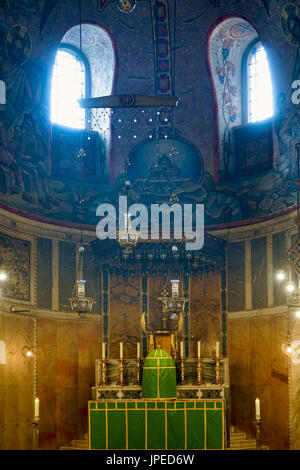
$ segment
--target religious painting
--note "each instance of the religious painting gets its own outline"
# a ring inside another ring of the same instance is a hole
[[[28,19],[37,14],[40,8],[40,0],[0,0],[0,7],[4,12],[7,17],[12,17],[13,21],[17,21],[22,17]],[[52,3],[48,0],[44,3]]]
[[[190,190],[201,181],[203,173],[203,160],[201,155],[197,148],[191,143],[178,137],[174,137],[167,139],[150,140],[140,144],[134,148],[129,157],[130,165],[128,169],[129,173],[128,175],[131,182],[133,191],[141,197],[155,197],[160,199],[169,198],[174,192],[185,192]]]
[[[293,46],[297,47],[294,69],[293,80],[299,79],[300,75],[300,8],[294,4],[290,3],[285,5],[282,11],[281,18],[281,27],[282,33],[287,41]]]
[[[3,282],[1,286],[1,296],[23,301],[30,301],[30,242],[26,240],[23,240],[0,234],[0,265],[2,270],[8,274],[8,278],[7,282]]]

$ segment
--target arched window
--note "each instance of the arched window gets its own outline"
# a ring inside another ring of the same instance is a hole
[[[79,106],[78,100],[87,96],[88,84],[89,79],[88,66],[82,55],[73,48],[66,47],[62,47],[58,49],[54,66],[52,78],[51,107],[51,119],[52,123],[68,127],[79,129],[85,129],[87,121],[86,116],[86,111]]]
[[[72,161],[66,155],[76,153],[83,146],[86,153],[85,161],[88,169],[85,174],[92,178],[107,178],[111,145],[111,109],[81,109],[78,103],[79,98],[99,97],[111,95],[113,91],[113,84],[116,65],[115,54],[112,39],[104,29],[94,24],[83,23],[81,27],[77,25],[70,28],[63,36],[56,54],[52,75],[51,106],[52,138],[52,161],[51,166],[53,176],[70,177],[75,170]]]
[[[253,26],[242,17],[228,17],[218,22],[210,32],[208,43],[208,48],[211,76],[214,87],[214,91],[216,110],[216,116],[215,125],[217,146],[215,151],[214,166],[215,180],[225,180],[251,174],[257,172],[259,167],[254,163],[251,167],[249,158],[240,152],[237,145],[237,134],[241,135],[245,124],[261,121],[273,115],[273,99],[272,86],[267,56],[257,32]],[[245,132],[259,133],[262,126],[250,126],[251,130]],[[261,171],[271,168],[272,164],[271,158],[263,167]],[[270,122],[266,121],[265,125],[270,127]],[[246,141],[241,139],[246,149]],[[257,133],[256,138],[260,140]]]
[[[264,120],[273,116],[273,95],[272,84],[268,60],[266,52],[261,42],[259,41],[254,44],[252,44],[246,53],[244,63],[246,67],[246,100],[245,119],[247,123],[252,123]]]

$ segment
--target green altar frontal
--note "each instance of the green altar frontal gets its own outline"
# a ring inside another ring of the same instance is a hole
[[[151,399],[162,400],[176,399],[177,395],[176,384],[176,370],[174,361],[168,352],[162,349],[154,349],[149,353],[144,362],[143,368],[142,389],[142,398],[147,400]]]
[[[147,401],[141,400],[123,401],[118,400],[114,401],[89,401],[89,449],[98,450],[176,450],[180,449],[203,450],[215,450],[224,449],[224,400],[211,400]]]

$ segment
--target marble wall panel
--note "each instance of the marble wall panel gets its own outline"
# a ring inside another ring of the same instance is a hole
[[[52,305],[52,240],[44,238],[37,238],[37,306],[40,308],[51,309]]]
[[[255,412],[254,401],[258,396],[261,400],[262,432],[262,439],[264,443],[269,445],[271,449],[288,449],[288,368],[287,361],[281,350],[281,345],[287,333],[287,321],[286,314],[240,319],[229,319],[229,353],[231,396],[231,423],[251,436],[254,432],[252,424]]]
[[[272,240],[273,238],[273,269],[274,273],[280,270],[285,270],[286,268],[285,256],[286,248],[286,236],[285,232],[280,232],[273,235]],[[282,285],[278,281],[274,275],[273,285],[273,289],[274,305],[284,305],[286,302],[286,294],[285,290]]]
[[[60,241],[59,244],[59,309],[69,311],[70,307],[69,298],[74,289],[76,278],[76,248],[75,244]]]
[[[78,323],[68,321],[64,321],[57,324],[57,359],[56,382],[57,387],[66,388],[76,387],[78,383]]]
[[[290,405],[291,431],[291,449],[296,450],[300,450],[300,365],[298,361],[299,354],[298,352],[290,363],[290,398],[291,396]],[[292,331],[293,339],[296,340],[300,338],[300,328],[299,321],[297,321],[292,323],[293,326]]]
[[[110,279],[110,317],[109,321],[110,347],[110,358],[119,359],[119,343],[123,341],[123,350],[124,358],[132,358],[136,357],[136,343],[140,341],[141,328],[140,325],[140,277],[130,277],[125,279],[123,276],[118,276],[112,275]]]
[[[100,323],[86,323],[83,321],[79,323],[78,334],[78,384],[79,388],[83,388],[85,390],[88,386],[92,387],[94,385],[95,367],[95,358],[101,358],[101,344],[99,343],[100,331]]]
[[[159,276],[152,272],[152,275],[149,276],[149,321],[152,329],[159,330],[162,326],[161,320],[162,310],[162,303],[158,299],[161,295],[164,288],[170,293],[171,289],[170,277],[167,280]],[[181,288],[182,288],[182,281],[181,284]]]
[[[56,449],[74,439],[82,438],[87,429],[87,403],[91,396],[91,387],[94,383],[94,362],[99,357],[100,343],[100,327],[99,322],[85,323],[81,321],[39,318],[38,325],[37,369],[38,370],[37,393],[40,400],[40,448],[45,449]],[[28,331],[32,332],[33,320],[27,318],[0,314],[0,337],[7,345],[7,360],[5,365],[0,365],[0,425],[3,430],[0,434],[0,449],[32,449],[33,389],[33,362],[24,358],[21,352],[27,337]]]
[[[23,348],[32,338],[30,334],[32,331],[32,319],[13,316],[14,315],[0,315],[0,339],[6,343],[6,364],[0,365],[0,424],[1,426],[0,449],[30,449],[32,445],[32,422],[33,402],[32,398],[33,388],[33,364],[32,359],[26,359],[21,352]]]
[[[201,340],[202,356],[207,358],[211,357],[215,357],[215,349],[216,341],[220,340],[221,324],[220,301],[220,273],[210,273],[206,276],[197,276],[191,278],[190,287],[190,321],[191,343],[191,349],[190,353],[191,357],[196,357],[197,351],[197,340]]]
[[[252,288],[252,308],[257,309],[264,308],[268,306],[267,284],[267,242],[266,237],[251,239],[251,266]]]
[[[228,307],[229,311],[243,311],[245,308],[245,242],[238,242],[229,244],[228,251],[228,287],[229,293],[228,297],[229,303]]]

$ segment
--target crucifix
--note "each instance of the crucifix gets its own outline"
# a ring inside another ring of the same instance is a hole
[[[155,63],[157,86],[156,95],[132,94],[133,93],[122,94],[118,94],[107,96],[81,99],[79,102],[82,108],[135,108],[139,107],[170,108],[177,106],[179,99],[174,96],[174,90],[171,85],[172,81],[172,72],[170,46],[170,37],[167,38],[167,51],[166,48],[166,38],[163,34],[161,38],[159,30],[170,31],[168,11],[168,0],[151,0],[150,4],[152,15],[156,63]],[[98,0],[98,11],[102,11],[107,4],[107,0]],[[160,70],[162,58],[164,63],[168,63],[167,70]],[[168,119],[168,127],[170,123]]]

